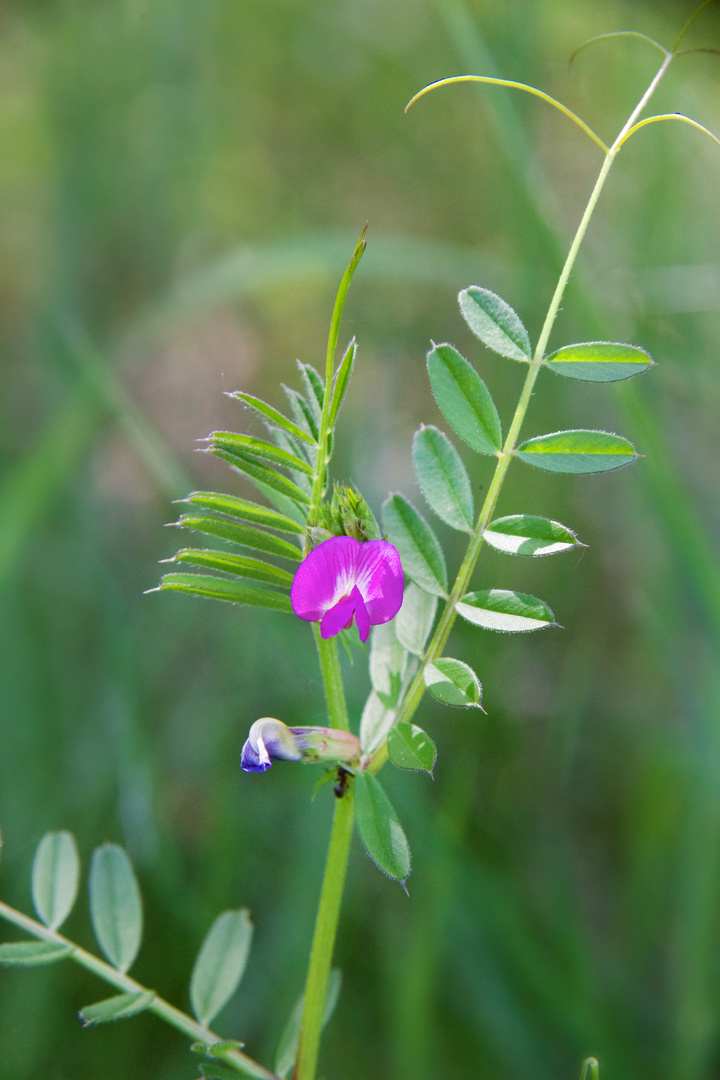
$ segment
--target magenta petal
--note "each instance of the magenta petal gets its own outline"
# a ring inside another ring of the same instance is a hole
[[[370,633],[371,621],[366,605],[359,591],[356,587],[352,592],[357,594],[357,602],[355,608],[355,619],[357,626],[360,639],[365,644]]]
[[[402,567],[399,554],[393,545],[383,539],[362,544],[356,571],[356,583],[362,594],[371,625],[375,625],[387,622],[395,616],[402,606],[404,581]]]
[[[306,621],[318,621],[341,600],[349,595],[355,584],[356,567],[362,544],[351,537],[334,537],[323,542],[311,551],[296,571],[291,590],[291,601],[294,613]]]
[[[321,638],[326,639],[336,635],[350,623],[358,603],[362,604],[362,596],[355,586],[350,595],[345,597],[336,604],[323,616],[321,624]]]

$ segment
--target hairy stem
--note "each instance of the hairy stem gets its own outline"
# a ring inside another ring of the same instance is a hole
[[[403,699],[395,719],[396,724],[410,722],[423,698],[425,668],[441,655],[457,615],[456,606],[467,589],[481,550],[485,531],[492,517],[512,459],[515,454],[522,425],[526,415],[539,371],[544,363],[545,351],[570,277],[593,214],[615,158],[642,110],[649,100],[672,59],[672,55],[666,55],[655,76],[613,143],[606,152],[601,169],[572,242],[544,321],[518,403],[481,510],[453,588],[447,599],[434,633],[424,653],[418,670]],[[370,771],[377,772],[387,760],[387,745],[385,740],[375,751],[367,765]]]
[[[323,678],[329,722],[328,726],[345,730],[349,730],[349,722],[337,646],[336,638],[322,639],[319,625],[315,622],[313,629]]]
[[[69,946],[72,950],[67,957],[125,993],[147,992],[147,988],[58,933],[0,901],[0,916],[39,939],[61,945]],[[190,1038],[209,1046],[223,1041],[221,1037],[156,995],[148,1009]],[[217,1057],[243,1075],[254,1077],[258,1080],[276,1080],[275,1075],[237,1049],[219,1053]]]

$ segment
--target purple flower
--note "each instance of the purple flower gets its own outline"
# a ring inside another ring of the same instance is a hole
[[[296,570],[291,590],[291,602],[295,615],[307,621],[321,621],[321,637],[326,639],[351,626],[355,618],[361,642],[367,640],[371,626],[389,622],[401,608],[403,596],[403,574],[399,554],[395,547],[385,540],[375,540],[363,543],[347,536],[329,538],[312,550]]]
[[[359,762],[360,748],[359,739],[348,731],[318,727],[299,727],[291,728],[275,718],[266,717],[258,720],[251,727],[248,738],[242,750],[241,767],[246,772],[263,772],[270,768],[273,760],[281,760],[315,762],[325,760],[351,764]]]

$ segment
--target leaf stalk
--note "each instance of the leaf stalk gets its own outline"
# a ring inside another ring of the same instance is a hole
[[[147,992],[147,988],[55,931],[51,930],[30,917],[0,901],[0,916],[38,939],[70,947],[72,951],[66,956],[124,993]],[[190,1038],[210,1046],[223,1041],[221,1037],[157,995],[147,1009]],[[257,1080],[277,1080],[276,1076],[240,1050],[217,1051],[216,1058],[238,1071],[240,1075],[253,1077]]]

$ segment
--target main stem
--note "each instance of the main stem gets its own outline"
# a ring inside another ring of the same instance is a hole
[[[315,1076],[324,1014],[328,980],[339,919],[354,819],[354,793],[350,783],[336,803],[333,824],[314,935],[306,985],[300,1040],[294,1076],[294,1080],[314,1080]]]
[[[339,918],[354,819],[352,779],[336,803],[332,830],[315,927],[306,983],[299,1045],[293,1080],[314,1080],[323,1021],[328,980]],[[330,409],[333,392],[333,369],[340,322],[349,285],[366,245],[365,226],[339,287],[332,316],[326,356],[325,391],[319,427],[317,456],[307,526],[317,525],[322,504],[329,461]],[[336,639],[322,639],[319,626],[314,624],[313,629],[323,679],[329,727],[350,730]],[[308,534],[306,555],[311,544]]]
[[[424,693],[424,672],[427,666],[441,655],[457,615],[456,606],[467,589],[483,543],[484,533],[493,515],[511,461],[515,454],[522,425],[524,421],[538,374],[544,363],[545,351],[577,256],[604,185],[615,158],[624,141],[626,135],[649,100],[672,59],[672,55],[668,54],[642,97],[608,151],[568,253],[554,293],[532,358],[529,363],[525,382],[504,445],[498,456],[498,462],[454,586],[446,602],[436,629],[423,655],[419,669],[404,698],[395,720],[396,724],[409,722],[415,714]],[[383,742],[377,749],[366,767],[375,774],[387,760],[387,743]]]
[[[315,927],[306,983],[300,1039],[293,1080],[314,1080],[318,1056],[329,976],[340,913],[354,820],[354,795],[351,779],[335,806],[333,824]],[[336,640],[323,640],[317,625],[313,627],[323,677],[329,722],[329,726],[349,730],[348,717]]]

